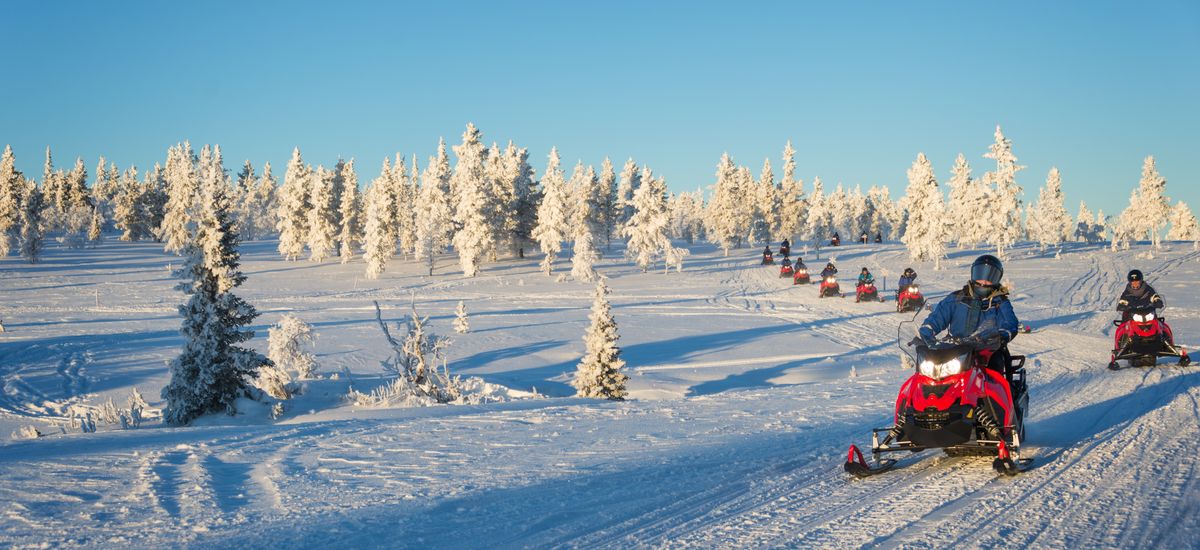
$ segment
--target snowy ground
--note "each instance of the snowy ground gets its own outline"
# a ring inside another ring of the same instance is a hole
[[[1007,265],[1019,318],[1037,329],[1011,345],[1029,358],[1031,406],[1025,451],[1037,467],[1015,478],[997,478],[986,458],[950,458],[931,452],[903,457],[901,470],[867,480],[851,480],[840,470],[848,443],[868,444],[869,428],[888,425],[895,393],[908,372],[898,366],[895,303],[854,303],[854,299],[818,299],[815,286],[793,287],[746,248],[726,258],[709,246],[695,246],[682,274],[641,273],[625,260],[604,260],[634,399],[619,403],[574,399],[567,384],[581,355],[592,286],[554,281],[537,272],[537,258],[501,261],[474,279],[462,279],[447,258],[431,279],[416,266],[396,259],[379,281],[363,280],[363,265],[280,261],[271,242],[248,243],[242,251],[248,282],[238,293],[260,309],[253,346],[265,352],[267,327],[289,312],[315,325],[322,380],[312,381],[277,423],[259,406],[238,417],[211,417],[187,428],[164,428],[155,420],[134,431],[101,424],[97,433],[61,432],[69,415],[113,398],[120,406],[135,386],[157,408],[169,361],[179,350],[178,293],[167,267],[179,261],[153,244],[109,243],[94,251],[51,248],[38,266],[0,259],[0,385],[0,546],[395,547],[915,547],[1196,547],[1200,536],[1200,371],[1161,361],[1159,368],[1107,371],[1113,303],[1131,266],[1141,268],[1171,306],[1164,313],[1187,348],[1200,343],[1200,254],[1181,244],[1149,258],[1145,245],[1115,255],[1098,246],[1069,245],[1059,258],[1022,246]],[[350,385],[364,391],[385,383],[378,363],[387,353],[371,301],[379,300],[386,319],[401,320],[412,300],[439,333],[451,336],[450,370],[545,396],[486,405],[403,409],[355,409],[340,402]],[[848,246],[835,252],[847,280],[864,265],[887,279],[888,296],[907,261],[901,246]],[[976,251],[953,251],[942,272],[917,264],[926,293],[937,295],[958,287]],[[459,299],[470,311],[471,333],[454,335],[449,324]],[[31,424],[49,436],[34,440],[10,439],[6,435]]]

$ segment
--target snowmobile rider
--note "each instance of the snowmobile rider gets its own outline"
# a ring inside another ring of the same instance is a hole
[[[929,345],[935,342],[938,333],[947,330],[950,336],[957,338],[976,337],[985,342],[987,348],[995,350],[987,367],[1003,372],[1009,357],[1007,345],[1017,334],[1019,323],[1008,297],[1008,289],[1002,285],[1003,265],[999,259],[991,255],[982,255],[972,263],[969,283],[939,302],[919,330],[918,339]]]
[[[1132,311],[1151,309],[1156,309],[1164,307],[1164,302],[1151,285],[1145,282],[1143,273],[1139,270],[1135,269],[1129,272],[1127,276],[1128,283],[1118,302],[1117,309],[1123,313],[1122,321],[1128,320]]]
[[[838,232],[834,232],[834,233],[831,240],[831,246],[840,246],[841,242],[840,236]]]
[[[795,262],[794,264],[794,268],[798,271],[802,269],[807,269],[807,268],[803,261],[802,257],[798,257]]]
[[[874,285],[874,277],[869,271],[867,267],[863,267],[858,277],[857,284],[860,287],[866,285]]]
[[[821,278],[827,278],[836,274],[838,271],[832,262],[829,262],[825,267],[821,273]]]
[[[784,256],[789,256],[790,252],[790,244],[789,240],[785,238],[781,243],[779,250],[780,254]]]
[[[904,270],[899,280],[897,293],[905,291],[906,287],[914,283],[917,275],[911,267],[909,267]]]
[[[764,249],[763,253],[763,257],[764,263],[769,259],[772,259],[772,252],[768,244]]]

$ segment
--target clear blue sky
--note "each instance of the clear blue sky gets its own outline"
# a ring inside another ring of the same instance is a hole
[[[778,175],[784,141],[792,139],[806,190],[816,174],[829,184],[888,184],[897,199],[906,185],[905,172],[920,150],[928,155],[943,183],[958,152],[966,154],[977,176],[994,165],[983,158],[996,124],[1002,125],[1026,171],[1018,177],[1032,201],[1052,165],[1060,167],[1072,214],[1081,198],[1113,215],[1124,209],[1145,155],[1155,155],[1171,196],[1200,209],[1200,1],[1174,2],[530,2],[319,3],[315,2],[9,2],[3,8],[0,142],[13,144],[21,170],[40,179],[43,147],[50,145],[60,167],[82,155],[90,172],[101,154],[122,166],[149,167],[176,141],[221,144],[231,172],[247,157],[257,166],[271,160],[279,176],[294,145],[310,163],[332,165],[338,157],[356,157],[361,181],[370,181],[387,154],[432,155],[439,135],[456,144],[467,121],[476,122],[488,141],[512,141],[529,148],[539,174],[551,145],[557,145],[568,168],[578,159],[597,165],[608,155],[619,166],[629,156],[656,169],[676,192],[710,185],[719,155],[727,151],[756,173],[769,155]]]

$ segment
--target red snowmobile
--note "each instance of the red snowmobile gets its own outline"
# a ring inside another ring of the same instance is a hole
[[[994,456],[993,467],[1000,474],[1015,475],[1031,462],[1020,458],[1020,445],[1024,435],[1024,418],[1028,403],[1023,356],[1011,356],[1002,373],[987,367],[995,346],[976,339],[949,339],[929,345],[922,343],[916,345],[916,371],[902,386],[896,401],[893,427],[877,428],[872,431],[872,463],[868,463],[856,445],[850,446],[844,470],[857,477],[867,477],[893,469],[897,460],[880,458],[884,453],[941,449],[949,456]],[[881,442],[880,433],[886,434]]]
[[[832,276],[826,276],[821,282],[819,288],[819,298],[838,296],[836,297],[841,297],[840,287],[836,280],[836,277]]]
[[[788,259],[784,259],[781,263],[779,276],[782,278],[785,277],[789,277],[793,276],[794,271],[792,263]]]
[[[860,284],[856,286],[856,302],[869,301],[878,301],[879,298],[877,289],[874,283],[866,283],[864,284]]]
[[[762,265],[773,265],[774,263],[773,254],[769,251],[763,253]]]
[[[919,286],[915,284],[907,285],[901,289],[897,296],[897,312],[903,312],[920,310],[925,305],[925,299],[919,290]]]
[[[794,285],[803,284],[811,284],[811,279],[809,274],[807,268],[794,269],[793,282]]]
[[[1113,321],[1113,325],[1118,327],[1114,336],[1114,347],[1108,368],[1114,370],[1119,368],[1118,360],[1128,360],[1131,366],[1156,366],[1158,357],[1179,357],[1178,366],[1188,366],[1191,362],[1185,348],[1174,344],[1173,332],[1162,317],[1157,316],[1154,308],[1141,308],[1130,311],[1127,319]]]

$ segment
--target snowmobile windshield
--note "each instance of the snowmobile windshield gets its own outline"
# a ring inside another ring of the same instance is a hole
[[[977,264],[972,266],[971,271],[971,281],[981,281],[985,280],[995,285],[999,284],[1002,277],[1002,270],[995,266],[986,264]]]
[[[919,356],[924,360],[929,360],[937,364],[945,363],[953,359],[972,352],[972,347],[965,344],[959,344],[944,342],[939,342],[931,346],[925,346],[918,350]]]

